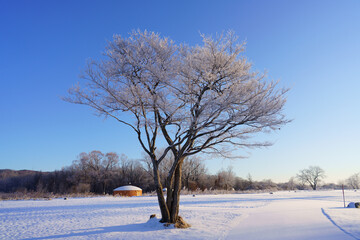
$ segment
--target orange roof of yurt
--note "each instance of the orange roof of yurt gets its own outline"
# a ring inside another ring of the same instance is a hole
[[[127,186],[122,186],[117,188],[113,190],[113,195],[128,196],[141,196],[142,194],[142,189],[138,187],[130,185],[125,185]]]

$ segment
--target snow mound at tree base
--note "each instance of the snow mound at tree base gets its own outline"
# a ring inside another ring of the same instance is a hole
[[[167,229],[171,228],[175,228],[173,224],[168,225],[168,226],[163,223],[160,222],[161,219],[160,219],[156,217],[152,217],[154,218],[150,218],[146,223],[147,228],[154,230],[154,229],[157,230]]]
[[[190,228],[191,226],[190,224],[186,223],[182,217],[180,216],[179,215],[175,224],[169,223],[165,223],[164,226],[166,227],[181,228],[181,229]]]

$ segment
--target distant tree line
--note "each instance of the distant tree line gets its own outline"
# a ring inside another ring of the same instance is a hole
[[[61,170],[50,172],[42,172],[26,170],[17,171],[11,170],[0,170],[0,192],[10,193],[17,192],[31,192],[60,194],[79,193],[111,194],[114,188],[119,186],[131,184],[142,188],[144,192],[153,192],[155,189],[152,173],[151,160],[146,158],[139,160],[132,160],[123,154],[119,156],[117,153],[111,152],[105,154],[99,151],[93,151],[89,153],[81,153],[71,166],[66,167]],[[275,183],[269,179],[255,182],[250,174],[245,178],[238,177],[230,167],[226,170],[221,170],[215,174],[209,174],[202,159],[195,157],[190,157],[185,160],[182,174],[182,185],[184,190],[193,191],[218,190],[237,191],[259,191],[298,190],[309,189],[308,183],[313,190],[314,184],[309,175],[311,171],[315,169],[315,184],[317,186],[320,179],[324,176],[324,172],[317,167],[311,167],[306,171],[302,169],[295,179],[293,176],[288,182],[282,183]],[[358,173],[349,177],[345,182],[346,188],[355,189],[359,189],[360,183],[360,174]],[[160,176],[165,186],[166,174],[171,166],[173,159],[167,158],[159,170]],[[341,188],[341,184],[330,183],[322,186],[322,188],[337,189]]]

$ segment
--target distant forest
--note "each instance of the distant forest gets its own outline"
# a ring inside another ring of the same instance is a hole
[[[99,151],[93,151],[89,153],[81,153],[71,166],[65,167],[63,169],[51,172],[44,172],[25,170],[18,171],[6,169],[0,170],[0,192],[9,193],[26,193],[31,192],[61,194],[83,193],[104,194],[112,194],[114,188],[129,184],[137,186],[143,189],[143,192],[151,192],[155,190],[151,163],[148,159],[136,160],[129,159],[123,154],[119,156],[118,154],[113,152],[105,154]],[[275,183],[271,180],[254,181],[250,174],[245,178],[237,177],[232,169],[221,170],[216,174],[209,174],[204,163],[200,158],[193,157],[185,159],[182,176],[182,183],[183,189],[192,192],[194,191],[199,192],[207,190],[248,191],[267,191],[290,190],[296,190],[309,189],[304,183],[296,181],[296,178],[291,178],[288,182],[282,183]],[[166,178],[165,175],[167,168],[171,166],[171,157],[165,161],[160,172],[163,182]],[[332,184],[322,185],[321,188],[332,189],[339,189],[342,185]]]

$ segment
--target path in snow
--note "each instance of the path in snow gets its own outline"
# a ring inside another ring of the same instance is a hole
[[[243,219],[227,236],[227,240],[236,240],[240,239],[253,240],[267,239],[268,240],[289,240],[287,239],[298,240],[312,239],[321,240],[349,240],[360,239],[355,235],[350,233],[336,225],[332,219],[326,214],[326,210],[323,209],[324,206],[334,206],[334,201],[303,199],[293,199],[285,202],[280,200],[274,202],[260,210],[253,211],[252,209],[247,209],[247,218]]]

